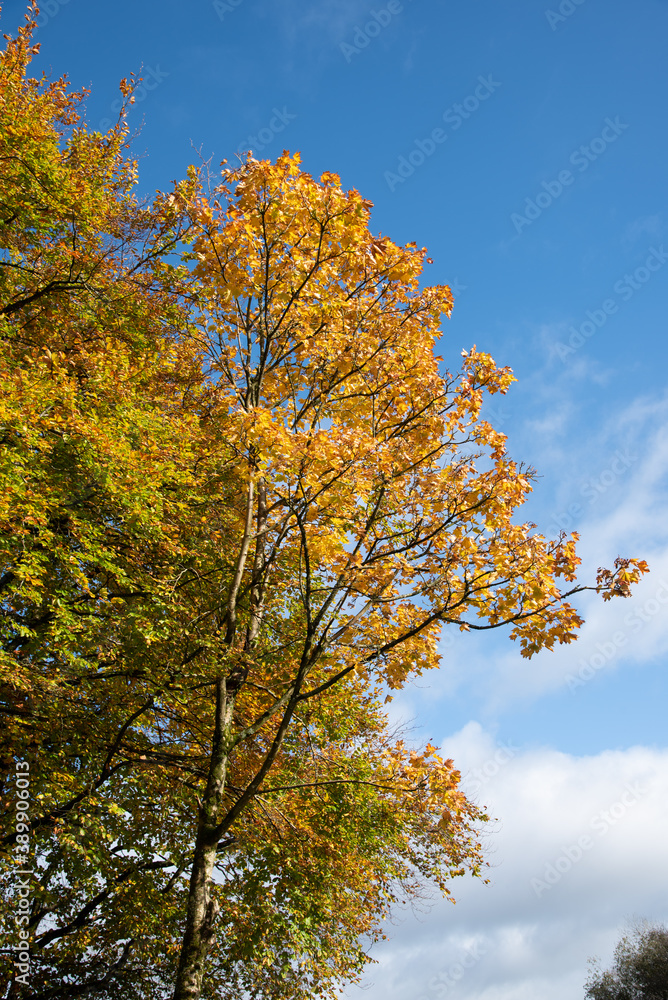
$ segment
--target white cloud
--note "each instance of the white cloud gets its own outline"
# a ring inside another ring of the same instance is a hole
[[[648,236],[653,239],[658,239],[662,237],[664,230],[664,226],[660,215],[656,214],[652,215],[639,217],[627,226],[622,236],[622,244],[625,248],[630,249],[641,239],[645,241]]]
[[[463,1000],[564,1000],[582,995],[588,957],[598,953],[606,962],[625,921],[635,915],[666,921],[668,913],[660,872],[664,871],[668,821],[668,752],[639,747],[579,758],[549,749],[524,749],[498,744],[475,722],[445,741],[443,751],[456,760],[463,773],[463,782],[499,821],[489,838],[490,886],[468,880],[454,885],[457,906],[439,901],[428,916],[409,916],[390,930],[390,939],[374,953],[379,962],[368,974],[364,994],[351,987],[348,996],[376,1000],[390,996],[395,1000],[440,1000],[445,996]]]
[[[497,819],[486,836],[491,885],[467,879],[453,886],[458,905],[438,902],[427,916],[403,914],[375,955],[379,963],[368,973],[365,992],[349,989],[349,996],[369,1000],[450,1000],[570,1000],[583,994],[589,956],[599,955],[606,965],[627,921],[637,916],[668,922],[665,886],[665,845],[668,840],[668,751],[639,746],[579,757],[549,749],[500,744],[477,722],[472,722],[443,742],[443,752],[462,770],[464,787]],[[581,509],[571,528],[581,531],[582,581],[592,581],[598,564],[611,564],[618,553],[647,559],[652,570],[629,599],[603,603],[597,594],[584,595],[580,604],[586,620],[578,642],[527,662],[501,632],[481,635],[446,633],[442,670],[417,682],[430,688],[428,706],[420,691],[403,691],[393,708],[396,718],[429,714],[431,726],[450,698],[473,698],[486,718],[559,689],[595,680],[604,670],[641,669],[642,664],[668,652],[668,506],[665,487],[668,474],[668,400],[640,398],[614,413],[604,426],[586,427],[576,436],[569,421],[577,417],[577,407],[566,417],[564,430],[569,441],[568,484],[559,485],[558,469],[563,469],[562,440],[547,442],[555,428],[530,427],[548,467],[539,491],[554,484],[551,518],[577,499]],[[611,463],[618,448],[634,458],[625,464]],[[600,485],[591,501],[582,488]]]
[[[578,583],[593,585],[599,565],[612,566],[617,555],[636,557],[648,561],[651,571],[633,590],[633,597],[603,602],[600,596],[589,592],[573,599],[585,620],[576,642],[544,652],[530,660],[522,659],[518,644],[509,643],[505,634],[462,635],[446,630],[442,641],[443,663],[438,673],[424,678],[435,700],[461,692],[473,695],[483,712],[495,714],[566,686],[573,690],[600,672],[644,663],[668,652],[668,399],[638,398],[599,428],[584,428],[579,438],[569,430],[573,446],[567,461],[554,441],[551,449],[539,436],[538,446],[544,454],[545,479],[537,484],[537,496],[529,511],[518,516],[536,520],[542,533],[554,538],[560,529],[581,533],[578,550],[583,562]]]
[[[280,16],[282,29],[292,44],[304,44],[304,35],[309,39],[309,47],[317,40],[321,45],[325,39],[335,46],[336,55],[340,58],[338,43],[347,38],[347,34],[353,31],[358,24],[369,20],[373,5],[365,0],[321,0],[316,4],[305,5],[297,0],[289,0],[277,12]]]

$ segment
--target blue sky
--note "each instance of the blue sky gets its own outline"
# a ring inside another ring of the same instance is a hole
[[[660,0],[559,0],[470,0],[466,2],[319,0],[118,1],[110,4],[47,0],[40,17],[38,67],[92,89],[86,108],[93,127],[111,118],[121,76],[144,75],[130,119],[139,129],[140,189],[147,194],[181,176],[199,153],[215,167],[251,146],[258,159],[298,149],[310,174],[333,170],[375,204],[371,226],[395,240],[427,246],[433,259],[426,280],[452,284],[457,301],[439,350],[451,368],[473,343],[516,371],[518,384],[489,410],[489,419],[508,435],[512,454],[542,474],[525,515],[551,535],[560,527],[582,532],[583,581],[620,553],[649,559],[652,571],[633,600],[604,605],[597,599],[582,600],[588,622],[577,645],[525,662],[504,635],[445,637],[442,669],[396,699],[392,716],[412,720],[416,737],[433,738],[459,760],[472,792],[500,817],[500,831],[490,839],[495,868],[490,888],[463,887],[461,904],[398,924],[368,981],[368,999],[455,996],[488,1000],[565,1000],[580,995],[588,954],[608,955],[623,920],[632,913],[665,920],[666,852],[668,592],[668,417],[666,325],[668,294],[666,143],[668,2]],[[517,829],[530,832],[538,873],[578,840],[607,802],[618,802],[641,771],[645,791],[549,892],[518,894],[533,879]],[[25,8],[15,0],[4,5],[2,30],[14,32]],[[437,977],[474,952],[460,978]],[[486,763],[485,781],[471,776]]]

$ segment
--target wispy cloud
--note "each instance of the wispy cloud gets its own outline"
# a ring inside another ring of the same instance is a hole
[[[654,240],[661,239],[666,231],[660,215],[654,214],[637,218],[627,226],[622,236],[622,245],[627,249],[633,248],[639,241]]]
[[[668,399],[637,398],[599,427],[584,427],[578,435],[572,425],[578,411],[558,410],[551,420],[529,421],[525,430],[534,440],[534,449],[542,454],[540,470],[546,477],[536,485],[538,497],[530,512],[546,535],[556,536],[560,528],[581,533],[579,551],[583,561],[579,581],[591,585],[599,565],[611,565],[618,554],[647,559],[651,571],[629,598],[604,602],[593,592],[576,599],[585,621],[576,642],[526,660],[502,632],[477,636],[445,630],[442,649],[444,663],[438,673],[426,678],[434,702],[456,695],[471,698],[490,719],[514,705],[524,705],[552,691],[571,687],[583,668],[588,676],[593,662],[596,674],[649,661],[668,651],[668,588],[663,586],[668,577]]]
[[[366,992],[349,989],[348,996],[379,1000],[389,995],[398,1000],[441,1000],[445,996],[465,1000],[564,1000],[582,995],[587,958],[596,952],[607,960],[624,919],[635,913],[665,921],[668,911],[656,874],[663,864],[668,795],[668,752],[639,747],[580,758],[548,749],[515,750],[480,789],[475,774],[499,753],[499,743],[476,722],[444,740],[443,751],[457,760],[467,785],[500,821],[490,838],[491,884],[487,887],[470,881],[452,885],[459,904],[438,903],[427,918],[405,917],[398,935],[376,950],[379,964],[369,972]],[[553,868],[561,876],[547,890],[537,894],[531,880],[543,881]],[[589,845],[577,857],[579,840]]]

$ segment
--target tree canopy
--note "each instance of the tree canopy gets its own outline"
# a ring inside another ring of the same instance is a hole
[[[603,970],[595,962],[585,988],[585,1000],[668,1000],[668,928],[663,925],[645,922],[639,924],[621,938],[615,949],[613,962],[609,970]]]
[[[448,895],[453,877],[483,871],[478,829],[487,816],[461,793],[456,765],[431,746],[414,748],[390,729],[382,703],[411,678],[438,666],[440,631],[508,628],[526,656],[573,640],[581,620],[568,598],[578,592],[576,534],[550,541],[514,516],[532,487],[534,474],[508,457],[505,438],[480,416],[485,395],[508,391],[515,377],[475,347],[464,353],[461,372],[450,374],[433,352],[453,299],[447,285],[422,286],[426,251],[371,233],[369,203],[330,172],[315,181],[287,151],[274,164],[249,157],[212,186],[200,169],[151,202],[139,202],[124,110],[109,133],[88,130],[67,81],[29,78],[35,7],[15,40],[8,37],[0,64],[0,445],[2,762],[4,950],[0,972],[4,997],[142,997],[333,996],[340,981],[357,977],[393,906],[434,886]],[[29,987],[13,966],[15,872],[32,866]],[[605,597],[625,596],[647,566],[620,558],[591,585]],[[16,762],[29,762],[29,818],[15,823]],[[130,102],[134,82],[121,81],[123,99]]]

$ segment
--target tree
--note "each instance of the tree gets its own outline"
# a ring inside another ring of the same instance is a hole
[[[639,924],[621,938],[615,949],[613,964],[609,970],[603,971],[595,963],[586,984],[585,997],[589,1000],[668,1000],[668,928],[662,925],[645,922]]]
[[[447,286],[420,287],[426,252],[370,233],[370,204],[329,173],[314,181],[287,152],[274,164],[249,159],[207,192],[197,171],[150,205],[137,203],[124,114],[106,135],[86,130],[66,83],[28,80],[34,7],[27,22],[2,55],[0,108],[2,409],[2,658],[3,730],[6,926],[11,940],[13,873],[31,857],[37,873],[28,924],[32,936],[31,997],[65,997],[332,996],[338,981],[357,976],[367,959],[365,948],[399,899],[415,899],[429,883],[447,894],[453,876],[483,870],[477,830],[486,817],[458,791],[458,771],[431,746],[416,750],[389,731],[382,703],[411,678],[438,665],[440,629],[510,628],[526,655],[573,640],[581,620],[567,598],[587,588],[576,584],[575,535],[550,541],[512,518],[532,487],[533,473],[508,458],[504,438],[480,416],[484,394],[508,391],[514,375],[474,347],[456,377],[443,370],[433,348],[453,301]],[[594,585],[605,597],[625,596],[646,565],[620,558]],[[14,766],[30,755],[31,815],[14,826]],[[7,952],[3,968],[5,997],[19,995],[24,986]]]
[[[34,985],[38,985],[43,954],[68,941],[51,962],[50,983],[66,983],[70,968],[79,971],[88,948],[97,979],[103,980],[123,954],[112,937],[108,964],[80,936],[88,913],[96,917],[105,881],[117,894],[142,873],[155,874],[157,861],[149,845],[137,864],[99,852],[113,829],[126,827],[116,801],[96,793],[111,784],[143,824],[133,837],[141,846],[157,824],[146,804],[147,794],[158,792],[143,776],[127,776],[128,739],[121,745],[125,722],[151,693],[138,682],[130,693],[128,676],[113,670],[115,651],[122,648],[134,665],[127,673],[141,676],[142,662],[166,618],[171,563],[178,558],[179,484],[185,483],[190,429],[196,419],[177,403],[191,390],[193,363],[178,340],[184,323],[179,272],[168,260],[182,238],[184,221],[173,196],[159,196],[149,209],[132,199],[136,165],[125,157],[129,133],[123,117],[106,136],[85,130],[76,112],[85,95],[68,93],[66,81],[28,80],[26,71],[36,47],[30,43],[35,20],[30,17],[15,40],[8,40],[0,66],[0,181],[2,188],[0,283],[0,404],[2,475],[0,518],[2,528],[0,689],[4,723],[2,732],[3,794],[5,845],[14,845],[14,862],[21,864],[27,834],[17,828],[12,781],[13,761],[32,759],[31,841],[41,868],[31,913]],[[10,895],[3,913],[8,943],[16,938],[11,856],[2,889]],[[16,972],[9,953],[4,964],[5,986]],[[130,100],[131,84],[122,83],[123,98]]]
[[[414,246],[401,247],[368,231],[370,205],[355,192],[342,192],[338,176],[325,174],[319,183],[301,172],[298,158],[284,154],[275,165],[251,161],[228,174],[213,200],[203,200],[192,208],[198,235],[192,247],[199,287],[203,349],[220,402],[212,401],[211,425],[235,446],[245,477],[245,509],[216,626],[236,663],[228,675],[217,679],[216,736],[211,749],[209,780],[200,815],[185,934],[174,1000],[197,996],[215,907],[209,887],[219,844],[265,784],[299,710],[354,675],[362,682],[399,688],[409,676],[438,665],[438,635],[443,624],[466,630],[510,625],[526,656],[574,638],[580,619],[566,598],[582,588],[558,589],[558,577],[572,584],[577,564],[573,538],[550,542],[511,519],[529,491],[531,476],[507,457],[504,438],[479,416],[483,393],[506,392],[514,377],[476,349],[466,353],[460,377],[441,372],[433,351],[442,313],[449,313],[453,302],[448,287],[418,287],[426,253]],[[229,749],[261,725],[266,741],[257,764],[236,794],[227,793]],[[600,571],[599,586],[609,595],[622,593],[643,568],[619,559],[615,573]],[[239,732],[233,714],[246,703],[249,685],[261,691]]]

